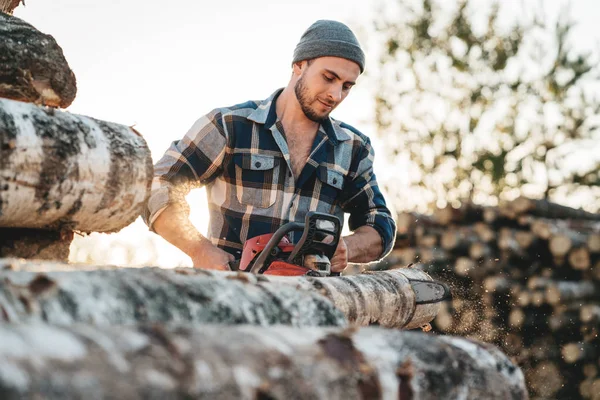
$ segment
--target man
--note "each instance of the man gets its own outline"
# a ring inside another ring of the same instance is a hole
[[[347,26],[336,21],[320,20],[310,26],[302,36],[294,52],[291,78],[286,88],[277,91],[264,101],[253,101],[227,108],[219,108],[200,118],[181,140],[173,143],[156,166],[152,190],[144,218],[149,227],[190,256],[196,268],[228,270],[230,262],[240,258],[244,242],[250,238],[275,231],[279,226],[291,221],[303,222],[307,211],[317,211],[336,215],[343,221],[344,212],[349,213],[349,226],[353,233],[340,241],[331,263],[332,271],[341,272],[349,262],[365,263],[381,258],[391,250],[395,236],[395,224],[380,191],[372,168],[374,155],[369,139],[354,128],[328,116],[346,97],[364,69],[364,55],[355,36]],[[190,188],[206,185],[210,215],[208,239],[201,235],[188,220],[189,208],[184,198]]]

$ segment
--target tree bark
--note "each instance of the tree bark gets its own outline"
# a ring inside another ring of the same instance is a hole
[[[0,257],[12,257],[34,259],[51,260],[67,262],[69,257],[70,247],[74,235],[72,231],[52,231],[37,229],[9,228],[0,228]]]
[[[50,106],[65,108],[69,106],[76,97],[76,79],[65,58],[61,49],[52,36],[41,33],[31,25],[16,17],[0,12],[0,97]],[[7,5],[5,0],[4,7],[9,9],[17,6],[19,1],[13,1]]]
[[[0,12],[8,14],[12,14],[15,8],[17,8],[21,3],[25,4],[23,0],[0,0]]]
[[[126,327],[99,327],[84,325],[65,327],[31,323],[14,325],[8,324],[0,325],[0,391],[5,399],[42,397],[46,399],[87,398],[92,392],[96,398],[158,399],[163,398],[238,399],[416,399],[429,400],[445,398],[477,399],[527,399],[524,377],[520,369],[494,346],[461,338],[441,337],[414,332],[402,332],[377,328],[363,328],[359,330],[311,328],[228,326],[163,327],[159,325]]]
[[[440,303],[419,305],[415,304],[415,294],[408,279],[431,279],[427,274],[414,268],[363,274],[346,277],[314,278],[310,277],[277,277],[257,276],[245,273],[226,273],[189,269],[168,270],[156,268],[126,268],[80,271],[66,271],[46,270],[61,268],[61,263],[41,263],[4,260],[6,267],[0,273],[0,310],[8,321],[22,321],[29,318],[40,319],[53,323],[92,322],[96,323],[127,324],[146,321],[157,322],[181,321],[211,323],[287,324],[297,326],[343,325],[347,323],[362,325],[374,323],[387,327],[411,329],[427,325],[437,314]],[[47,271],[39,274],[32,271],[37,269]]]
[[[558,281],[546,287],[546,299],[548,303],[553,305],[562,304],[566,304],[573,301],[579,301],[598,298],[600,294],[598,294],[597,287],[593,282],[587,281]]]
[[[144,139],[132,129],[121,125],[5,99],[0,99],[0,227],[39,228],[59,230],[66,229],[84,231],[113,232],[125,227],[138,217],[149,194],[153,170],[151,155]]]
[[[516,214],[528,214],[541,217],[561,219],[583,219],[599,221],[600,219],[600,214],[596,214],[550,202],[546,200],[536,200],[523,197],[519,197],[511,202],[509,206],[514,210]]]

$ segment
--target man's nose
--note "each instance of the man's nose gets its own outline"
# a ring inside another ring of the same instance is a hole
[[[328,95],[331,99],[337,103],[341,101],[342,99],[342,86],[340,85],[331,85],[330,89],[329,87]]]

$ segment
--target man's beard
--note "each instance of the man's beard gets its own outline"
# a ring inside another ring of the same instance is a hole
[[[301,76],[296,83],[294,88],[296,96],[300,105],[302,110],[308,119],[320,123],[328,118],[329,113],[325,113],[323,116],[319,114],[309,105],[317,99],[315,98],[311,98],[308,89],[305,84]]]

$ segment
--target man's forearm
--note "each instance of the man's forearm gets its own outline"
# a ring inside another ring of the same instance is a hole
[[[348,248],[348,262],[359,263],[367,263],[378,259],[381,255],[383,251],[382,240],[377,230],[370,226],[363,226],[354,231],[354,234],[344,237],[344,239]]]
[[[160,213],[153,225],[154,230],[167,241],[175,246],[191,257],[194,257],[203,245],[203,243],[210,244],[210,241],[201,234],[193,225],[189,220],[187,214],[179,210],[178,207],[170,205]]]

